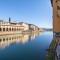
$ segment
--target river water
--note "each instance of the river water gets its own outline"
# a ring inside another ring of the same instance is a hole
[[[46,50],[49,46],[53,38],[53,33],[51,32],[41,32],[39,33],[26,34],[22,34],[8,35],[4,35],[0,36],[0,60],[45,60]]]

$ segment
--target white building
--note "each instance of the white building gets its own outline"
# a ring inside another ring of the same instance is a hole
[[[19,24],[23,26],[24,26],[24,31],[30,30],[29,29],[29,24],[28,23],[20,22]]]
[[[39,29],[36,25],[30,24],[29,25],[29,29],[34,31]]]

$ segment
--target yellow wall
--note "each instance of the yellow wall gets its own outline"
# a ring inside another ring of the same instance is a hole
[[[56,32],[60,32],[60,17],[58,17],[57,10],[57,2],[56,1],[58,0],[53,0],[53,31]]]

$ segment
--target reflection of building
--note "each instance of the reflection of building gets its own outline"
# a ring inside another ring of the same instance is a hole
[[[6,35],[0,36],[0,47],[3,47],[8,46],[13,43],[26,43],[28,41],[29,37],[29,35],[15,34],[17,35]]]
[[[9,44],[18,43],[22,43],[23,44],[29,41],[30,40],[36,39],[35,38],[38,34],[39,33],[34,34],[36,33],[32,34],[20,34],[8,35],[4,35],[0,36],[0,48],[6,48],[4,47],[11,45]]]
[[[29,38],[29,35],[25,34],[26,35],[22,35],[21,38],[20,42],[24,44],[24,43],[28,42]]]
[[[31,41],[32,40],[36,38],[39,34],[40,33],[32,33],[30,36]]]
[[[56,35],[60,35],[60,0],[51,0],[51,2],[53,9],[53,30],[55,34],[56,32]]]

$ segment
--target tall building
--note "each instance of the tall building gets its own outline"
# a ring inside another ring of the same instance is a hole
[[[24,32],[25,26],[21,25],[18,23],[6,22],[2,20],[0,20],[0,35],[5,34],[13,34],[18,33],[22,33],[23,30]]]
[[[60,35],[60,0],[51,0],[51,2],[53,10],[53,31],[56,35]]]

